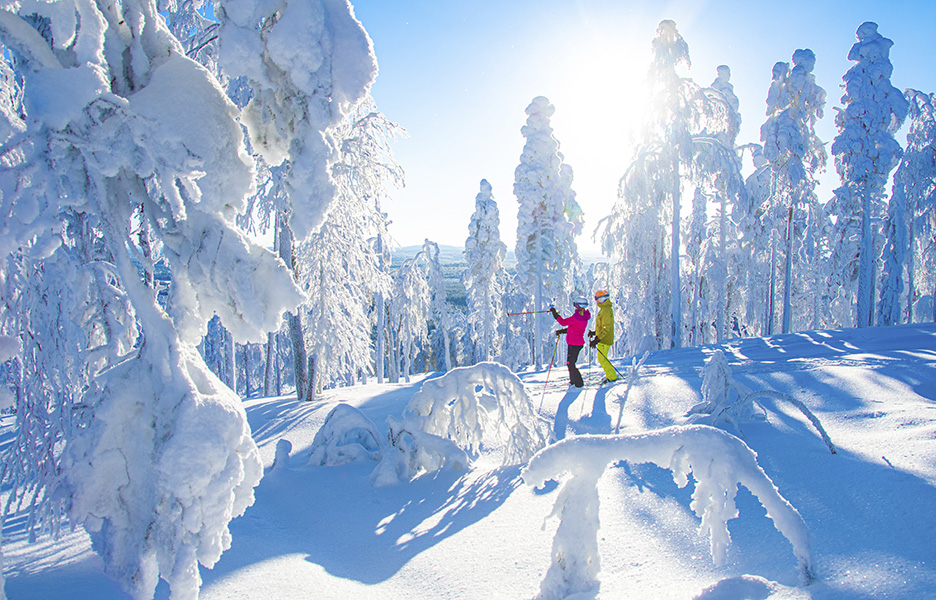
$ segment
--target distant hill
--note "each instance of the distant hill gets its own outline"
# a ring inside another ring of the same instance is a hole
[[[464,247],[439,245],[440,255],[440,262],[444,265],[465,264],[464,251]],[[412,245],[409,246],[392,249],[391,258],[391,263],[393,267],[397,266],[407,259],[411,258],[423,249],[423,245]],[[507,260],[513,260],[513,255],[511,252]]]

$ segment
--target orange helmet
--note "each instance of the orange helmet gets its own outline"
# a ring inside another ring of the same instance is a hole
[[[606,290],[598,290],[595,294],[595,300],[598,304],[606,301],[609,299],[609,292]]]

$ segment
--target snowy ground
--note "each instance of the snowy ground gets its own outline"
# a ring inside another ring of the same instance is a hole
[[[832,455],[802,413],[789,404],[767,400],[768,421],[745,425],[743,436],[783,495],[799,510],[811,531],[819,581],[800,588],[791,544],[775,530],[760,504],[743,488],[738,496],[740,517],[730,522],[732,541],[726,565],[714,567],[707,539],[698,535],[699,522],[689,507],[692,484],[679,490],[668,471],[644,465],[620,464],[608,470],[600,482],[601,590],[576,598],[727,599],[936,599],[936,325],[802,333],[723,344],[735,377],[754,389],[773,389],[801,400],[818,416],[839,452]],[[246,409],[267,470],[252,507],[231,525],[234,541],[213,571],[203,570],[202,600],[264,599],[518,599],[534,597],[548,566],[556,519],[545,520],[555,502],[556,490],[534,490],[521,481],[519,467],[500,467],[480,461],[466,474],[443,473],[396,486],[376,488],[369,482],[370,464],[328,468],[305,466],[305,456],[315,433],[336,402],[349,402],[384,428],[386,415],[398,416],[423,379],[407,384],[362,386],[328,392],[320,403],[300,404],[286,397],[248,400]],[[84,535],[77,532],[56,543],[25,544],[15,518],[6,522],[3,535],[7,595],[13,600],[128,599],[104,574]],[[633,433],[683,423],[686,411],[700,400],[701,369],[712,346],[657,353],[648,359],[640,387],[631,392],[623,412],[622,432]],[[544,372],[522,374],[533,401],[564,435],[611,432],[617,420],[622,384],[567,395],[565,368],[554,369],[546,386]],[[285,437],[294,445],[288,468],[270,472],[277,441]],[[168,598],[168,587],[161,583],[156,598]],[[598,380],[600,370],[594,363],[588,374]]]

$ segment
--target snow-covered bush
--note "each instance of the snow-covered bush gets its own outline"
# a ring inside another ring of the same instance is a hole
[[[344,403],[339,403],[333,408],[314,437],[307,464],[317,466],[338,466],[353,462],[372,460],[380,460],[382,452],[375,424],[360,411],[352,406]]]
[[[388,446],[385,450],[381,461],[370,476],[375,486],[379,487],[393,484],[403,481],[409,481],[421,473],[432,473],[446,468],[458,471],[466,469],[470,461],[466,453],[450,440],[409,427],[404,422],[388,415]]]
[[[549,427],[536,413],[532,402],[519,378],[503,365],[488,362],[469,367],[456,368],[441,377],[426,381],[410,401],[404,412],[404,422],[408,430],[421,431],[450,440],[475,458],[484,450],[502,450],[504,464],[517,464],[527,461],[537,451],[549,442]]]
[[[614,432],[615,434],[619,433],[622,418],[627,399],[633,387],[637,385],[640,379],[640,370],[651,353],[645,351],[638,361],[636,356],[632,358],[632,363],[628,368],[625,376],[626,386],[623,394],[615,401],[619,403],[619,413]]]
[[[634,464],[651,463],[672,471],[675,482],[681,487],[686,486],[691,473],[696,482],[690,507],[701,520],[701,533],[710,535],[712,556],[716,564],[723,564],[730,540],[727,522],[739,515],[735,500],[739,484],[749,489],[766,509],[775,526],[792,544],[802,582],[807,585],[814,577],[809,532],[800,514],[780,493],[757,462],[755,453],[736,437],[713,427],[696,425],[675,427],[637,435],[598,436],[586,435],[565,439],[539,452],[523,470],[522,477],[529,486],[538,487],[565,474],[570,475],[559,492],[551,516],[560,516],[559,526],[553,541],[552,562],[541,585],[540,599],[547,600],[566,598],[574,594],[594,590],[598,585],[597,576],[600,571],[600,557],[598,553],[599,509],[598,481],[609,464],[624,461]]]
[[[707,362],[703,372],[702,392],[703,401],[690,409],[687,415],[689,422],[711,425],[718,427],[728,424],[742,437],[740,427],[743,423],[758,419],[763,419],[766,415],[766,410],[757,402],[758,398],[771,398],[788,402],[798,408],[815,427],[832,454],[836,454],[836,450],[818,418],[800,401],[786,394],[770,390],[753,390],[733,377],[725,355],[721,350],[716,350]]]

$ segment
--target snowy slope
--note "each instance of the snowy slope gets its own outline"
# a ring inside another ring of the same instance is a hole
[[[866,599],[936,598],[936,325],[803,333],[722,344],[735,378],[752,388],[777,390],[802,401],[818,416],[839,452],[833,456],[805,417],[791,404],[766,399],[767,420],[742,426],[743,437],[783,495],[798,509],[811,531],[819,581],[800,588],[791,544],[775,529],[758,502],[743,487],[738,496],[739,517],[730,522],[732,541],[725,566],[716,567],[689,504],[692,487],[678,489],[668,471],[645,465],[618,464],[600,480],[601,590],[578,598],[659,598],[716,600],[758,598]],[[322,402],[301,405],[286,397],[251,400],[245,406],[268,473],[256,491],[256,504],[230,526],[235,540],[213,571],[203,571],[202,599],[446,599],[533,598],[549,565],[552,537],[559,523],[549,518],[557,491],[532,489],[519,478],[520,468],[478,463],[467,474],[443,473],[392,487],[374,488],[368,477],[373,466],[307,467],[304,458],[316,432],[336,401],[356,405],[384,431],[386,415],[398,416],[421,382],[407,384],[369,385],[327,392]],[[104,577],[85,536],[77,532],[59,542],[26,545],[13,518],[6,522],[3,533],[7,594],[12,599],[128,598]],[[655,353],[647,360],[640,386],[631,392],[622,415],[622,433],[634,433],[686,422],[683,415],[700,400],[701,369],[714,346]],[[544,372],[521,374],[532,400],[563,434],[610,433],[617,420],[623,384],[568,394],[565,368],[554,368],[546,385]],[[294,445],[288,468],[271,471],[276,442],[287,438]],[[161,583],[156,597],[168,598],[168,588]],[[599,370],[595,362],[585,371],[597,379]],[[623,373],[625,360],[614,362]]]

